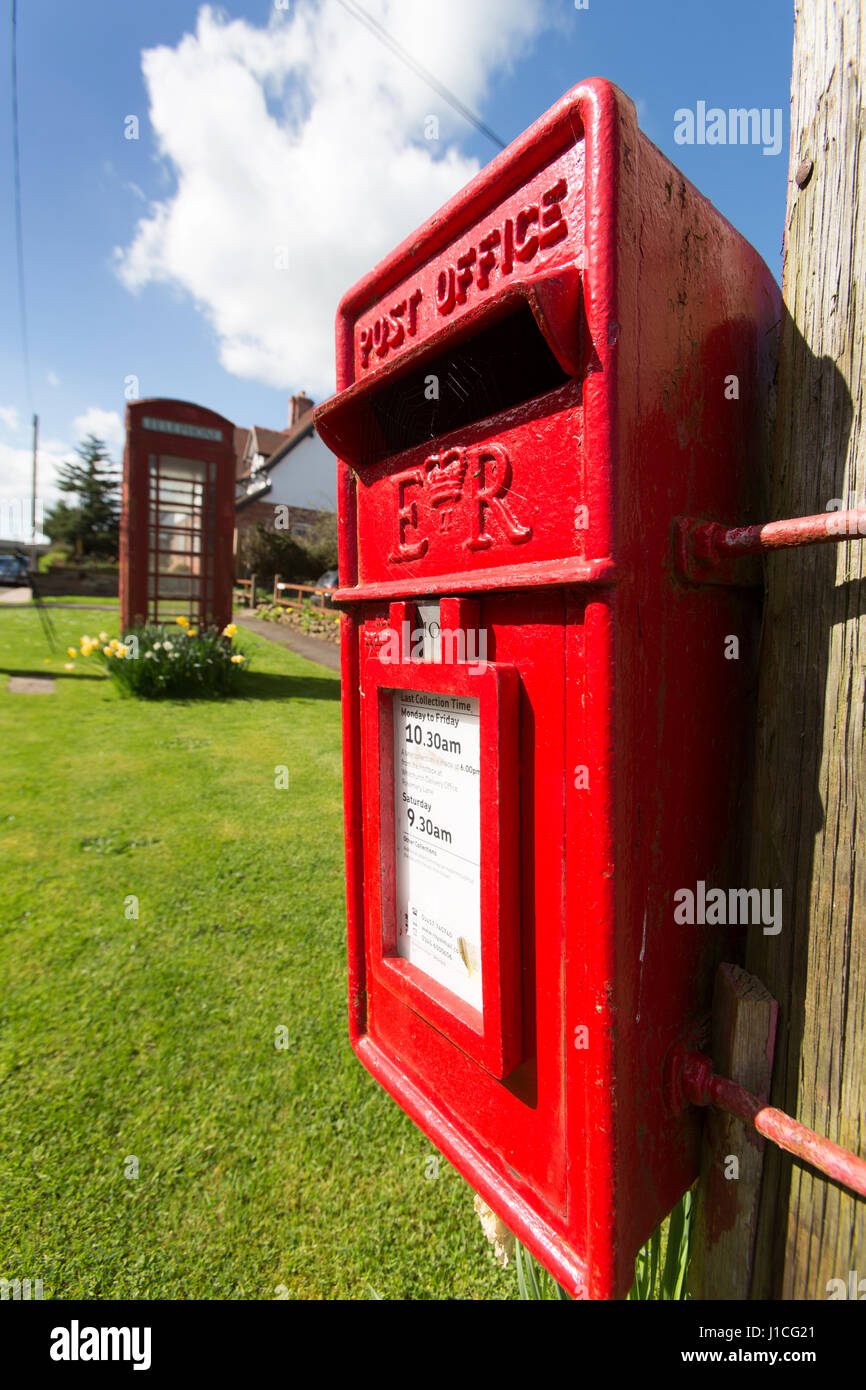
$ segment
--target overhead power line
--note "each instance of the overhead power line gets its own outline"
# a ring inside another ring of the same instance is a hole
[[[506,143],[449,89],[412,57],[382,25],[353,0],[338,0],[342,7],[362,24],[409,67],[414,74],[420,78],[467,121],[501,149],[506,148]]]
[[[19,312],[26,388],[31,409],[33,405],[29,352],[24,274],[20,168],[19,125],[17,83],[17,12],[16,0],[12,0],[11,13],[12,32],[11,37],[11,80],[12,102],[13,168],[14,209],[16,236]]]

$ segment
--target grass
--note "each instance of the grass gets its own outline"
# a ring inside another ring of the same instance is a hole
[[[59,656],[49,661],[37,613],[0,608],[0,848],[4,870],[0,884],[0,1277],[43,1279],[46,1298],[512,1298],[518,1294],[513,1272],[497,1267],[474,1215],[470,1188],[431,1146],[353,1057],[346,1036],[338,679],[332,674],[246,632],[241,641],[256,657],[242,697],[224,703],[140,702],[123,697],[91,663]],[[112,616],[53,610],[61,651],[96,625],[116,633]],[[9,673],[54,674],[54,695],[10,694]],[[276,768],[289,768],[289,790],[275,789]]]
[[[650,1238],[638,1253],[635,1264],[635,1281],[628,1295],[629,1300],[673,1301],[687,1299],[686,1284],[689,1260],[691,1223],[694,1213],[695,1194],[691,1188],[686,1192],[670,1214],[652,1233]]]
[[[117,608],[119,604],[119,596],[102,596],[91,598],[79,595],[47,595],[41,600],[47,605],[55,605],[55,604],[76,606],[82,608],[92,607],[97,608],[110,607]],[[35,606],[36,600],[31,599],[27,601]]]
[[[64,595],[51,596],[47,595],[40,601],[50,610],[54,605],[82,609],[119,609],[119,600],[117,596],[109,596],[90,598],[86,596]],[[0,603],[0,614],[6,610],[19,608],[36,609],[39,601],[25,596],[31,592],[25,588],[11,591],[14,597]],[[53,616],[49,610],[49,618]]]

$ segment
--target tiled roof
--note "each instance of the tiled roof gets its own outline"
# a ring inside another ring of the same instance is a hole
[[[267,459],[278,449],[284,440],[288,431],[278,431],[258,426],[254,426],[252,431],[254,452],[262,454]]]
[[[244,427],[235,427],[233,441],[236,460],[236,476],[240,476],[244,468],[246,451],[250,433],[249,429]]]
[[[254,442],[264,436],[272,436],[277,442],[272,451],[266,458],[262,469],[257,470],[258,474],[269,470],[281,459],[302,439],[313,432],[313,411],[307,411],[292,429],[281,432],[262,430],[255,426],[253,430]],[[248,481],[252,474],[248,468],[243,473],[238,475],[237,482]],[[264,448],[257,451],[264,453]]]

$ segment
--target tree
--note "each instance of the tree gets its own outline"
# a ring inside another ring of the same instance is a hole
[[[76,494],[77,505],[72,506],[62,500],[46,514],[44,530],[51,540],[73,545],[78,553],[94,556],[117,555],[119,543],[119,523],[120,505],[118,472],[102,440],[90,433],[75,449],[80,462],[65,461],[59,470],[58,487],[63,493]]]
[[[272,579],[277,574],[288,581],[302,583],[312,583],[318,576],[318,571],[314,574],[315,562],[304,546],[295,538],[285,533],[268,530],[260,523],[256,523],[255,528],[243,533],[239,557],[243,568],[249,573],[253,573],[261,580]]]
[[[277,574],[287,581],[299,583],[314,583],[323,572],[337,567],[337,519],[336,514],[320,517],[303,538],[290,535],[283,531],[269,530],[259,523],[252,529],[242,533],[239,548],[239,565],[248,575],[253,573],[261,580],[270,579]]]
[[[337,568],[338,558],[338,519],[336,513],[328,513],[317,520],[303,538],[303,546],[310,555],[317,578],[325,571]]]

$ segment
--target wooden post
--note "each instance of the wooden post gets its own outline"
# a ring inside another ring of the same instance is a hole
[[[37,525],[37,471],[38,449],[38,415],[34,413],[32,419],[33,434],[32,455],[32,488],[31,511],[31,555],[30,560],[32,572],[36,573],[38,565],[38,552],[36,543]]]
[[[279,574],[275,574],[273,584],[273,602],[275,605],[278,601],[279,595],[279,586],[280,578]]]
[[[256,581],[256,575],[254,572],[250,577],[249,606],[252,611],[255,607]]]
[[[692,1298],[700,1300],[747,1299],[750,1281],[765,1141],[753,1128],[737,1118],[710,1106],[706,1115],[697,1203],[690,1242],[689,1289]],[[740,1084],[762,1100],[769,1094],[778,1006],[762,983],[736,965],[722,964],[717,972],[712,1009],[712,1057],[716,1073]]]
[[[864,742],[864,679],[866,675],[866,549],[862,542],[780,553],[766,560],[767,587],[760,668],[750,886],[782,889],[782,927],[776,936],[752,927],[747,945],[747,968],[763,980],[780,1005],[772,1101],[808,1126],[866,1157],[866,802]],[[781,335],[775,459],[770,490],[770,518],[802,515],[866,501],[866,444],[863,385],[866,320],[866,138],[861,107],[865,32],[860,0],[805,0],[797,6],[792,83],[792,122],[783,283],[785,306]],[[866,1203],[769,1145],[766,1152],[751,1297],[824,1300],[831,1278],[866,1277]]]

